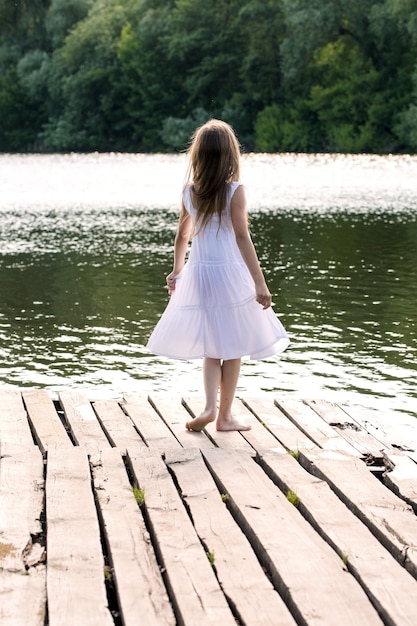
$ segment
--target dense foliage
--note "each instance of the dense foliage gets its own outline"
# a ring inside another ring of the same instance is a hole
[[[412,0],[234,0],[0,0],[0,151],[171,151],[183,148],[194,126],[214,115],[232,123],[247,151],[417,152],[417,2]]]

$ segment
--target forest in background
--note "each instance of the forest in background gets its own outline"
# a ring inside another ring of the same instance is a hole
[[[194,127],[211,117],[220,117],[233,125],[246,151],[276,152],[417,153],[417,0],[0,0],[0,152],[54,152],[83,151],[169,152],[183,150]]]

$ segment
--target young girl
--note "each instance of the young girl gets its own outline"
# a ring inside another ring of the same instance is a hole
[[[285,330],[271,308],[272,298],[265,281],[249,231],[244,188],[239,182],[240,150],[236,136],[229,125],[219,120],[211,120],[196,130],[189,151],[188,183],[184,189],[178,228],[175,236],[173,269],[166,279],[168,291],[171,297],[167,307],[149,339],[148,347],[153,353],[179,359],[203,358],[203,374],[206,403],[202,414],[186,423],[187,430],[200,431],[210,422],[216,420],[216,430],[247,430],[251,427],[239,423],[232,415],[231,410],[240,371],[241,357],[248,355],[253,359],[262,359],[283,351],[290,344]],[[192,243],[187,263],[185,259],[190,237]],[[217,411],[218,389],[220,388],[220,399]]]

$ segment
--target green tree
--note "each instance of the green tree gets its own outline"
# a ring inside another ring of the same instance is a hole
[[[50,118],[42,135],[46,148],[59,151],[74,150],[124,150],[128,141],[123,128],[119,133],[118,124],[123,116],[122,103],[126,95],[119,80],[120,68],[117,53],[118,43],[122,30],[128,19],[130,11],[135,10],[136,3],[131,1],[123,5],[116,1],[97,0],[86,18],[77,23],[64,40],[64,45],[54,51],[49,78],[50,110]]]
[[[373,19],[374,28],[377,36],[383,39],[387,26],[387,20],[393,31],[394,45],[391,54],[401,48],[402,54],[390,59],[390,66],[395,67],[397,79],[395,85],[388,77],[387,96],[396,108],[393,114],[393,129],[401,142],[400,147],[404,150],[417,151],[417,7],[414,0],[385,0],[383,7],[375,8]],[[387,55],[391,52],[386,43],[385,48]]]
[[[35,144],[38,130],[40,125],[39,118],[39,112],[32,107],[30,100],[25,91],[20,84],[16,70],[11,67],[7,72],[0,77],[0,151],[5,152],[25,151]]]
[[[183,76],[184,84],[188,97],[188,104],[190,111],[199,105],[209,111],[220,112],[228,98],[239,88],[239,80],[237,59],[241,56],[244,49],[244,41],[236,19],[242,4],[241,0],[177,0],[171,16],[171,34],[169,38],[169,52]]]
[[[236,129],[243,143],[250,143],[253,126],[249,104],[250,98],[242,83],[242,67],[248,44],[244,24],[245,20],[242,12],[251,2],[243,3],[239,0],[178,0],[170,15],[170,32],[167,38],[169,58],[181,80],[181,87],[184,95],[182,114],[169,115],[176,119],[180,125],[182,119],[186,128],[194,117],[198,116],[198,111],[205,110],[209,117],[221,117],[233,125]]]
[[[334,43],[329,43],[318,52],[315,59],[316,75],[316,82],[310,89],[309,106],[317,115],[323,134],[323,146],[327,151],[344,152],[356,152],[369,151],[379,142],[378,131],[378,124],[373,125],[369,112],[378,84],[379,77],[371,61],[356,42],[345,34]]]
[[[286,30],[280,46],[284,98],[276,101],[278,108],[267,108],[257,116],[257,147],[296,150],[305,147],[310,150],[363,151],[387,152],[404,148],[407,131],[413,126],[412,90],[411,78],[415,61],[415,46],[411,35],[413,20],[410,15],[411,1],[405,0],[354,0],[348,3],[336,0],[323,3],[319,0],[282,0]],[[271,139],[267,137],[269,121],[274,129]]]
[[[284,98],[284,90],[282,81],[280,43],[284,34],[284,23],[281,0],[266,0],[262,3],[257,0],[250,0],[244,3],[236,17],[236,26],[242,37],[241,51],[236,61],[236,71],[239,81],[236,90],[228,100],[227,105],[234,114],[229,114],[230,120],[235,126],[245,147],[251,150],[255,149],[255,131],[254,124],[257,115],[262,109],[271,105],[281,103]]]
[[[171,3],[144,2],[140,14],[124,27],[118,45],[118,57],[121,67],[121,78],[127,95],[123,107],[125,124],[131,129],[132,146],[136,149],[147,151],[166,151],[167,147],[162,138],[164,120],[169,117],[181,117],[186,113],[185,96],[181,70],[169,54],[169,39],[171,32]]]
[[[76,26],[81,20],[85,19],[94,3],[94,0],[51,0],[50,5],[45,16],[45,26],[48,37],[54,50],[63,45],[66,37],[72,28]]]
[[[220,117],[233,124],[245,148],[272,151],[351,151],[396,152],[417,150],[417,8],[415,0],[199,0],[25,0],[16,2],[0,0],[0,112],[2,116],[0,150],[182,150],[195,126],[211,116]]]
[[[181,118],[169,117],[164,120],[161,135],[162,140],[167,148],[171,151],[183,150],[187,145],[194,130],[206,122],[210,117],[206,110],[202,108],[196,108],[187,118]]]
[[[265,106],[283,99],[280,44],[284,36],[284,18],[281,0],[266,0],[262,3],[257,0],[250,0],[243,5],[238,15],[237,26],[241,32],[244,41],[242,59],[239,71],[239,79],[242,85],[237,89],[246,94],[246,101],[254,103],[253,110],[257,112]]]
[[[0,0],[0,32],[3,46],[11,46],[16,50],[24,52],[32,48],[42,48],[45,43],[46,35],[45,37],[44,19],[50,0],[22,0],[16,1],[4,0]]]
[[[257,116],[255,123],[256,140],[255,147],[256,151],[265,152],[310,152],[316,150],[321,140],[317,119],[302,99],[294,101],[292,106],[282,106],[275,104],[265,107]]]
[[[45,118],[43,105],[35,101],[22,80],[25,68],[24,64],[20,67],[22,59],[26,54],[31,55],[33,50],[44,48],[46,41],[44,22],[45,13],[49,2],[45,0],[34,0],[30,2],[11,2],[7,0],[0,0],[0,117],[1,121],[0,136],[0,151],[27,151],[37,147],[37,137]]]

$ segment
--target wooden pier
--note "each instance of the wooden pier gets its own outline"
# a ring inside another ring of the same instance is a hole
[[[131,394],[119,399],[94,399],[90,394],[68,390],[53,398],[47,391],[4,389],[0,391],[0,622],[1,626],[226,625],[417,626],[417,435],[413,424],[399,432],[392,423],[372,419],[365,409],[325,402],[281,399],[273,394],[237,400],[234,412],[252,425],[250,432],[217,433],[211,424],[203,433],[187,432],[184,423],[202,407],[198,398],[147,397]]]

